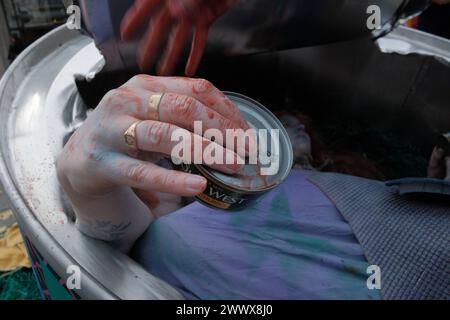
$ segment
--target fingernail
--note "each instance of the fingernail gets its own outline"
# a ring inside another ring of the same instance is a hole
[[[190,190],[188,191],[198,192],[203,191],[206,186],[206,179],[202,177],[193,175],[190,175],[186,180],[186,187]]]

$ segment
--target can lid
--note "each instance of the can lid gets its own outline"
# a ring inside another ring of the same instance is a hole
[[[251,128],[256,129],[256,133],[258,138],[258,164],[245,164],[243,170],[238,174],[234,175],[230,175],[202,166],[212,177],[226,185],[236,189],[248,192],[267,190],[272,188],[281,183],[287,176],[292,168],[293,158],[293,149],[288,134],[281,123],[274,114],[270,112],[267,108],[252,99],[240,94],[229,92],[224,92],[227,97],[239,108],[242,115],[249,124]]]

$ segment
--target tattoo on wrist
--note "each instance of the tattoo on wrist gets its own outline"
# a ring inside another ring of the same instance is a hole
[[[131,221],[117,224],[115,224],[111,221],[107,220],[99,220],[95,220],[79,221],[79,226],[81,230],[94,237],[107,241],[116,241],[122,239],[131,225]]]

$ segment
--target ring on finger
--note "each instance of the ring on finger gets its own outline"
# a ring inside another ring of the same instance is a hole
[[[137,125],[143,121],[136,121],[125,131],[124,136],[125,143],[130,147],[136,150],[138,149],[137,137],[136,132]]]
[[[164,93],[159,93],[161,94],[154,94],[151,96],[150,97],[148,105],[148,119],[158,121],[159,119],[159,107],[162,99],[164,95]]]

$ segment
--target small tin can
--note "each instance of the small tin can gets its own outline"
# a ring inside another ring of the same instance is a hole
[[[203,176],[207,179],[207,186],[204,192],[196,196],[196,200],[208,206],[218,209],[231,211],[244,209],[262,195],[278,186],[288,175],[292,167],[293,161],[293,149],[288,134],[279,120],[266,108],[255,100],[240,94],[229,92],[224,92],[227,97],[239,108],[242,115],[252,128],[257,132],[263,130],[267,138],[265,143],[271,144],[278,143],[278,148],[273,148],[267,145],[264,151],[268,150],[266,160],[270,158],[269,162],[265,161],[264,166],[257,164],[249,164],[247,160],[241,173],[234,175],[229,175],[212,169],[206,166],[197,164],[186,164],[174,165],[177,170]],[[269,175],[261,175],[261,167],[267,168],[273,165],[272,161],[277,161],[277,168],[276,173]],[[259,135],[257,135],[259,148],[261,141]]]

